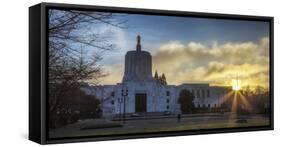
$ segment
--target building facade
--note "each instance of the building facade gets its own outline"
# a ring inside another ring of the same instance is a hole
[[[103,117],[111,117],[115,115],[127,113],[138,113],[161,112],[168,112],[176,114],[181,113],[180,104],[178,101],[180,92],[183,90],[187,90],[194,95],[193,105],[197,108],[209,108],[220,107],[221,102],[222,98],[226,91],[220,87],[213,87],[206,83],[184,83],[180,85],[167,85],[166,79],[164,74],[159,77],[156,71],[154,78],[152,75],[152,57],[149,52],[141,50],[141,40],[140,36],[137,36],[137,41],[136,50],[128,51],[125,56],[125,69],[123,78],[121,83],[114,85],[92,86],[84,87],[84,91],[88,94],[94,95],[101,100],[102,104]]]

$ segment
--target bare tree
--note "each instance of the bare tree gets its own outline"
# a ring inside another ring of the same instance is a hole
[[[56,112],[62,105],[62,101],[69,90],[79,86],[82,82],[89,81],[93,84],[97,84],[99,78],[107,75],[102,70],[100,65],[98,64],[102,57],[100,53],[106,51],[110,51],[116,48],[113,44],[108,41],[108,36],[103,36],[89,29],[89,26],[105,24],[111,26],[122,28],[125,21],[118,22],[114,19],[115,15],[111,13],[98,12],[78,11],[49,10],[49,29],[48,27],[49,35],[49,73],[48,77],[49,83],[49,112],[52,113]]]

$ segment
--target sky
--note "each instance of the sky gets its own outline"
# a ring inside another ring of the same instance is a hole
[[[153,74],[157,70],[159,74],[165,73],[168,84],[178,85],[184,83],[190,83],[199,82],[208,83],[215,85],[229,86],[232,80],[237,77],[241,80],[242,86],[255,86],[259,85],[267,88],[269,84],[269,22],[237,20],[215,19],[184,17],[144,15],[134,14],[116,14],[114,21],[118,22],[127,21],[123,24],[126,28],[117,28],[109,25],[103,24],[93,27],[89,30],[102,35],[110,37],[109,41],[116,45],[116,50],[104,53],[101,64],[105,72],[110,75],[100,80],[100,84],[115,84],[122,81],[124,70],[124,57],[127,51],[131,50],[135,50],[136,42],[136,36],[140,34],[141,38],[142,50],[148,51],[152,54]]]

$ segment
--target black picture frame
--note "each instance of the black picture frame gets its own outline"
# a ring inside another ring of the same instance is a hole
[[[274,84],[273,65],[274,31],[273,27],[274,21],[273,17],[256,16],[208,13],[194,12],[176,11],[172,11],[148,9],[139,9],[133,8],[113,7],[95,6],[85,5],[63,4],[53,3],[40,3],[29,8],[29,139],[40,144],[66,143],[71,142],[94,141],[124,139],[143,138],[155,137],[174,136],[188,135],[209,134],[219,133],[240,132],[250,131],[273,130],[274,126],[274,108],[273,89]],[[124,135],[101,136],[97,137],[75,137],[52,139],[48,138],[48,111],[46,111],[48,102],[48,95],[47,91],[48,87],[47,81],[48,69],[48,28],[47,30],[48,22],[47,11],[51,8],[66,10],[72,9],[73,10],[90,10],[108,12],[118,12],[140,14],[146,14],[170,16],[194,17],[207,18],[225,19],[246,20],[265,21],[270,23],[270,35],[269,33],[270,41],[270,108],[270,126],[253,127],[243,128],[217,129],[200,130],[190,131],[175,131],[167,133],[148,133]]]

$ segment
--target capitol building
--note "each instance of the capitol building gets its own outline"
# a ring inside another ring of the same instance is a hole
[[[83,88],[87,94],[94,95],[101,101],[101,106],[104,117],[112,117],[119,114],[142,114],[152,112],[168,112],[172,114],[181,114],[181,105],[178,101],[181,90],[187,90],[193,94],[194,96],[193,104],[195,108],[216,108],[221,106],[222,99],[226,92],[224,88],[209,85],[209,83],[183,83],[179,85],[169,85],[164,74],[158,74],[156,70],[153,76],[152,71],[152,55],[147,51],[142,50],[141,43],[141,37],[137,35],[137,42],[136,49],[127,52],[125,56],[125,68],[122,82],[115,85],[88,86]]]

